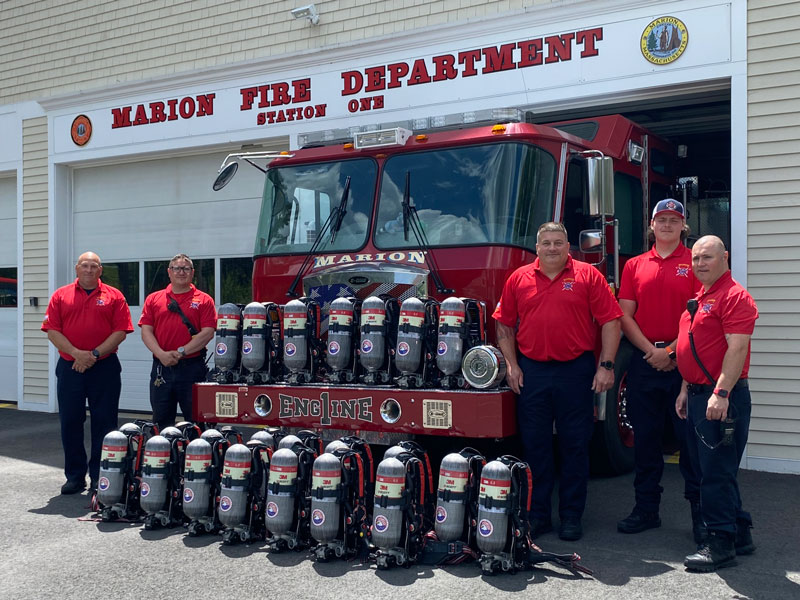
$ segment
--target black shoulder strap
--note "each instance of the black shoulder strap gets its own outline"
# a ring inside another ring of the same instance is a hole
[[[167,308],[171,312],[178,313],[181,319],[184,324],[188,329],[191,336],[196,336],[199,332],[189,320],[184,313],[180,307],[178,302],[174,297],[170,297]]]

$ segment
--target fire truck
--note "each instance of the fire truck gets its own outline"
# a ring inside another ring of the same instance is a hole
[[[201,422],[314,429],[333,439],[347,431],[382,444],[413,436],[457,448],[482,441],[502,443],[516,435],[515,394],[503,384],[504,362],[495,345],[494,310],[508,275],[534,259],[537,228],[546,221],[564,222],[574,258],[594,264],[616,290],[625,260],[646,250],[650,207],[674,192],[672,145],[622,116],[616,115],[539,125],[527,123],[519,111],[495,110],[389,124],[373,129],[328,131],[298,136],[300,149],[289,153],[241,153],[227,156],[213,187],[218,190],[232,178],[241,160],[265,172],[265,184],[254,249],[253,300],[267,308],[266,358],[261,377],[243,368],[240,349],[247,353],[247,316],[227,305],[220,308],[215,367],[208,382],[194,385],[194,418]],[[596,397],[596,429],[592,445],[593,470],[616,474],[632,468],[633,433],[626,412],[625,373],[630,348],[623,344],[616,362],[616,387]],[[435,368],[437,322],[446,322],[448,297],[462,299],[467,311],[461,322],[465,371],[446,376]],[[419,326],[423,354],[417,376],[397,370],[402,302],[411,297],[425,301]],[[365,351],[376,351],[370,337],[366,346],[357,328],[371,312],[365,304],[376,297],[385,303],[387,324],[379,333],[386,336],[387,367],[377,375],[362,366]],[[333,303],[347,297],[356,308],[351,349],[334,348],[352,357],[344,375],[329,367],[332,349],[325,344],[342,325]],[[309,360],[299,374],[286,367],[289,354]],[[218,365],[232,344],[239,356],[226,370]],[[288,342],[290,334],[302,337],[303,346]]]

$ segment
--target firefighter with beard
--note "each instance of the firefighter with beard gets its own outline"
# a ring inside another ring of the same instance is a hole
[[[536,261],[514,271],[505,283],[501,299],[493,315],[497,322],[498,344],[507,363],[506,381],[518,395],[517,412],[519,429],[533,477],[533,492],[531,514],[531,533],[535,537],[552,529],[550,500],[555,481],[555,469],[552,445],[553,422],[557,428],[561,462],[559,493],[560,539],[575,541],[582,537],[581,519],[585,508],[589,470],[589,445],[594,425],[593,393],[609,390],[614,384],[614,358],[618,349],[622,311],[602,274],[594,267],[569,256],[569,244],[565,227],[559,223],[545,223],[537,230]],[[602,346],[598,362],[595,357],[598,325],[601,330]]]
[[[738,470],[748,438],[751,410],[751,399],[748,382],[750,355],[750,340],[759,312],[750,294],[732,278],[728,266],[728,254],[722,241],[717,236],[706,236],[697,240],[692,249],[692,264],[695,275],[703,286],[692,303],[681,316],[677,348],[678,367],[683,378],[682,388],[676,400],[676,413],[687,422],[687,447],[700,472],[701,515],[706,529],[705,539],[696,552],[686,557],[684,564],[690,571],[707,572],[735,564],[736,555],[751,554],[755,549],[751,533],[752,522],[750,514],[743,510],[737,479]]]
[[[206,345],[215,336],[216,312],[213,299],[207,294],[197,289],[192,283],[195,273],[192,260],[184,254],[178,254],[170,260],[168,270],[170,283],[165,289],[152,293],[146,298],[139,323],[144,344],[153,354],[153,362],[150,379],[150,398],[154,420],[160,429],[174,425],[178,404],[185,419],[192,419],[192,384],[204,380],[206,375],[205,354]]]
[[[687,302],[701,287],[691,269],[691,251],[682,242],[687,234],[684,206],[675,199],[663,199],[654,208],[650,225],[654,236],[654,244],[650,251],[629,260],[624,266],[619,294],[619,303],[623,311],[622,331],[635,348],[627,377],[628,411],[634,432],[635,480],[635,504],[631,514],[616,525],[619,532],[633,534],[661,526],[659,507],[663,488],[660,484],[664,468],[662,441],[665,422],[671,418],[679,445],[680,453],[679,466],[684,479],[684,496],[690,501],[694,536],[698,544],[701,540],[699,475],[686,450],[685,424],[674,414],[673,406],[681,385],[681,377],[676,367],[675,356],[679,320]]]

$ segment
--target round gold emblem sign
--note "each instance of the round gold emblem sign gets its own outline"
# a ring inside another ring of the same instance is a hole
[[[669,64],[677,60],[684,52],[688,44],[689,39],[688,30],[683,22],[675,17],[665,16],[652,21],[644,30],[641,37],[640,45],[643,56],[651,63],[659,65]]]
[[[92,131],[92,124],[89,118],[84,115],[79,115],[74,120],[71,127],[71,137],[74,143],[79,146],[85,145],[91,137]]]

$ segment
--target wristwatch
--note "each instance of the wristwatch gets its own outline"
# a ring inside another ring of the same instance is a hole
[[[666,346],[665,349],[667,352],[668,356],[671,360],[675,360],[676,356],[676,351],[669,346]]]
[[[717,395],[722,398],[727,398],[729,395],[729,390],[727,390],[720,388],[716,388],[713,390],[713,394]]]
[[[612,361],[603,361],[599,363],[599,366],[604,368],[610,371],[614,370],[615,363]]]
[[[99,359],[100,358],[100,354],[98,350],[97,349],[93,349],[91,352],[95,359]]]
[[[181,347],[177,348],[177,352],[182,356],[180,357],[185,357],[186,355],[185,349],[182,345]]]

